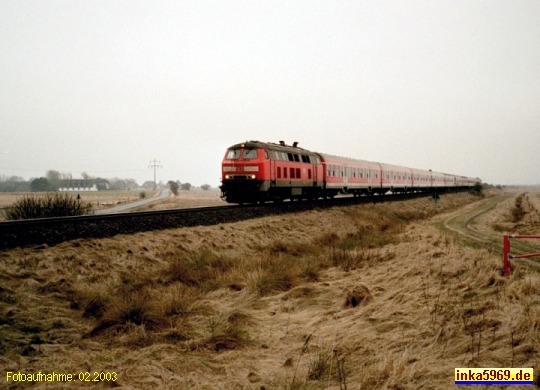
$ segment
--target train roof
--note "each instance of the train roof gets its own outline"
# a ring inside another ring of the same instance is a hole
[[[265,142],[251,140],[241,143],[230,146],[229,149],[234,148],[246,148],[244,147],[253,148],[262,148],[271,150],[275,150],[290,153],[298,153],[315,155],[316,153],[303,148],[299,147],[297,141],[292,145],[286,145],[282,140],[278,145],[277,143]]]
[[[323,162],[332,163],[336,163],[355,164],[359,163],[366,164],[379,165],[379,163],[377,162],[359,159],[333,155],[329,154],[321,153],[317,153],[321,158]]]
[[[298,146],[298,142],[294,142],[293,145],[288,145],[283,141],[279,141],[279,143],[265,142],[255,140],[245,141],[245,142],[232,145],[227,149],[236,148],[261,148],[280,151],[288,153],[299,153],[319,156],[323,162],[336,163],[347,163],[351,164],[358,163],[377,165],[386,168],[409,170],[416,174],[423,173],[429,173],[441,175],[453,176],[464,179],[481,181],[481,179],[477,177],[476,178],[465,176],[445,173],[433,171],[429,169],[424,169],[412,168],[396,165],[366,160],[339,156],[316,152],[305,149]]]

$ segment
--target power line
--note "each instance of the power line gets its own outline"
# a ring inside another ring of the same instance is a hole
[[[154,170],[154,191],[157,187],[156,180],[156,169],[158,168],[162,168],[160,161],[158,161],[154,158],[150,163],[149,168],[153,168]]]

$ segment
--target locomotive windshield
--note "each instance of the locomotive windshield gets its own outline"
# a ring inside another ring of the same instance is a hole
[[[255,159],[258,157],[258,153],[257,149],[244,149],[242,155],[243,158],[246,159]]]
[[[240,156],[240,149],[230,149],[227,154],[226,159],[238,159]]]
[[[230,149],[227,153],[226,159],[231,159],[233,160],[238,159],[241,157],[244,159],[256,159],[258,156],[258,150],[253,148],[247,148],[245,149]]]

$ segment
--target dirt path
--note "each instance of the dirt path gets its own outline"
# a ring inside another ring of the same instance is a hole
[[[491,211],[501,204],[504,201],[514,196],[514,193],[505,193],[491,197],[486,198],[460,209],[453,213],[443,216],[441,221],[437,221],[444,230],[450,231],[456,233],[466,240],[473,241],[483,247],[500,250],[501,243],[500,234],[487,233],[476,229],[471,226],[473,221],[482,215]]]
[[[494,223],[493,221],[501,220],[506,214],[507,210],[515,199],[520,193],[516,191],[497,194],[481,200],[449,214],[442,216],[436,220],[436,225],[441,229],[455,233],[467,243],[476,247],[482,247],[487,249],[493,253],[498,253],[502,254],[503,247],[502,242],[504,233],[491,229],[489,225]],[[529,241],[522,241],[512,240],[512,253],[516,255],[540,251],[540,247],[537,243]],[[516,259],[514,261],[540,268],[539,260],[531,259]],[[536,214],[539,212],[527,198],[529,213]],[[513,232],[506,232],[507,235]]]
[[[147,198],[136,201],[123,204],[116,206],[95,211],[94,214],[111,214],[124,212],[128,211],[145,206],[149,204],[164,200],[169,197],[169,190],[166,189],[162,191],[155,196],[150,198]]]

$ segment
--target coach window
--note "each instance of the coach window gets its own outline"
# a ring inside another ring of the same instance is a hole
[[[287,169],[285,166],[283,170],[284,178],[287,179]]]
[[[279,180],[281,177],[281,167],[277,167],[277,176]]]
[[[301,178],[301,172],[300,168],[296,168],[296,178]]]
[[[308,169],[308,179],[312,179],[312,173],[311,169]]]
[[[295,178],[295,170],[294,168],[290,168],[290,178]]]

